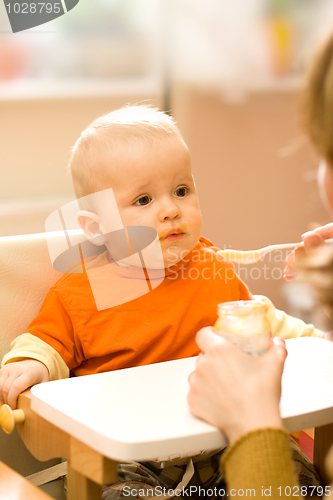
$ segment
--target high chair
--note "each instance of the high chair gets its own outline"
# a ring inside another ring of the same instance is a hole
[[[0,360],[10,349],[11,341],[19,335],[25,332],[28,325],[38,313],[42,303],[49,289],[63,274],[55,269],[65,270],[77,263],[83,250],[85,257],[103,252],[106,247],[93,245],[87,241],[80,229],[25,235],[5,236],[0,238],[0,295],[1,299],[0,318]],[[35,448],[34,432],[37,427],[43,427],[46,435],[53,433],[53,427],[47,425],[43,419],[36,418],[32,426],[27,415],[31,416],[29,390],[19,397],[18,406],[24,407],[27,421],[18,427],[23,438],[23,443],[16,429],[9,435],[0,430],[0,460],[24,476],[35,476],[38,471],[48,469],[56,464],[62,465],[59,460],[52,457],[68,458],[70,454],[68,436],[63,439],[55,437],[56,447],[48,446],[45,452]],[[115,479],[114,474],[114,463],[112,463],[104,478],[105,482],[112,482],[111,477]],[[94,483],[89,497],[93,495]]]
[[[178,458],[187,454],[192,455],[199,450],[221,448],[227,444],[223,435],[215,428],[193,417],[186,404],[187,376],[194,367],[195,358],[180,360],[84,377],[75,377],[71,379],[38,385],[20,395],[18,405],[25,415],[25,422],[18,425],[20,434],[28,449],[41,461],[56,457],[68,459],[68,500],[93,500],[101,498],[101,485],[116,481],[116,460],[146,460]],[[1,357],[9,350],[10,342],[17,336],[25,332],[29,323],[36,315],[49,288],[62,275],[52,267],[47,244],[47,233],[33,235],[17,236],[0,238],[0,273],[1,295],[0,324],[1,329],[0,350]],[[325,483],[324,457],[333,439],[333,390],[325,397],[326,386],[322,388],[328,376],[333,378],[333,344],[323,340],[302,338],[288,341],[290,350],[287,360],[299,358],[299,346],[303,346],[308,357],[316,351],[315,357],[321,356],[321,350],[326,359],[327,371],[318,377],[318,391],[307,393],[300,405],[301,410],[295,409],[294,397],[297,393],[298,378],[286,398],[283,406],[285,426],[291,432],[310,427],[322,426],[316,429],[314,458]],[[97,381],[98,387],[106,383],[112,401],[117,402],[108,415],[110,422],[93,422],[93,426],[86,431],[86,421],[89,416],[82,413],[73,420],[71,412],[77,413],[74,400],[79,392],[86,410],[85,393],[92,394],[97,402],[98,390],[90,391],[87,386],[92,380]],[[9,436],[0,431],[0,459],[25,476],[51,464],[39,463],[23,446],[16,431]],[[172,390],[174,408],[162,401],[156,390],[156,398],[152,398],[144,412],[129,411],[126,416],[127,401],[122,396],[122,384],[126,384],[132,395],[140,401],[138,391],[134,388],[133,380],[139,380],[146,377],[152,384],[160,383],[163,377],[168,380],[168,391]],[[171,423],[172,433],[164,441],[163,448],[159,449],[159,436],[151,438],[152,434],[165,427],[166,422]],[[132,418],[130,426],[136,421],[136,432],[143,432],[145,440],[126,435],[127,421]],[[50,236],[59,248],[64,245],[64,235],[55,233]],[[117,430],[117,425],[125,427],[125,445],[118,446],[121,432]],[[109,432],[108,426],[113,427],[113,437],[99,435],[102,426]],[[317,407],[311,408],[311,395],[317,396]],[[319,370],[316,364],[310,375],[314,381]],[[68,395],[65,403],[61,393],[65,386]],[[83,241],[81,234],[76,233],[79,241]],[[289,373],[289,380],[296,378]],[[112,440],[112,448],[106,443]],[[318,400],[317,392],[322,394]],[[79,427],[84,430],[80,435]]]

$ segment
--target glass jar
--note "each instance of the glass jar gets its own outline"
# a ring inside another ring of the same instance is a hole
[[[261,354],[267,350],[270,344],[271,334],[271,326],[266,316],[267,306],[263,301],[257,300],[249,300],[247,301],[235,301],[222,303],[218,304],[218,318],[214,326],[216,332],[235,344],[242,350],[250,354]]]

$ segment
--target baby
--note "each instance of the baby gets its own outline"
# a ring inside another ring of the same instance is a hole
[[[105,245],[105,251],[96,256],[83,260],[84,272],[67,273],[50,289],[38,315],[23,334],[12,342],[11,350],[3,359],[0,374],[0,400],[15,408],[18,394],[35,383],[68,377],[70,373],[77,376],[188,357],[200,354],[194,338],[197,330],[215,323],[218,302],[252,299],[245,284],[239,279],[231,263],[219,255],[211,242],[201,236],[202,218],[191,166],[189,151],[173,119],[160,111],[144,106],[128,106],[97,119],[83,132],[73,148],[69,166],[80,207],[76,217],[86,236],[96,247]],[[142,489],[163,486],[175,489],[190,461],[182,460],[169,463],[120,464],[117,485],[106,486],[103,498],[121,497],[124,486],[142,484]],[[221,481],[219,470],[220,451],[194,457],[194,474],[189,484],[210,488]],[[307,335],[324,336],[321,332],[277,310],[264,298],[268,305],[273,334],[288,337]],[[132,228],[151,228],[155,237],[146,261],[142,259],[142,244],[136,251]],[[117,238],[117,216],[125,230],[124,238]],[[115,198],[116,212],[109,210],[105,196]],[[120,294],[123,298],[112,306],[109,298]],[[147,388],[140,388],[147,397],[154,397]],[[121,247],[126,238],[128,254]]]

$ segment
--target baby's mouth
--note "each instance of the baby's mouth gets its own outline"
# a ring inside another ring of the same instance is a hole
[[[185,233],[173,233],[175,234],[170,234],[170,235],[166,237],[164,241],[169,242],[171,242],[180,241],[183,237]]]
[[[182,227],[179,227],[175,228],[166,228],[159,233],[159,238],[161,243],[169,243],[177,241],[179,241],[184,237],[185,233],[184,229]]]

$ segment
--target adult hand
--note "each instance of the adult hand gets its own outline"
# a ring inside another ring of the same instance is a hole
[[[283,428],[282,422],[279,411],[279,403],[281,392],[281,380],[284,363],[287,353],[283,339],[275,338],[267,352],[259,356],[252,356],[240,350],[233,344],[217,334],[210,326],[199,331],[196,338],[197,343],[202,352],[199,356],[196,363],[196,369],[189,377],[190,390],[187,398],[191,410],[194,415],[221,429],[231,443],[244,434],[252,430],[268,427]]]
[[[13,409],[15,409],[17,404],[17,398],[19,394],[28,388],[38,383],[49,381],[49,374],[48,370],[44,364],[36,360],[30,359],[20,361],[7,364],[0,370],[0,405],[7,404]]]
[[[304,247],[299,247],[295,249],[287,256],[286,261],[287,264],[284,270],[284,279],[288,281],[293,279],[297,275],[294,268],[295,262],[298,259],[304,258],[308,250],[313,249],[321,245],[325,245],[325,240],[328,239],[333,238],[333,222],[326,225],[319,227],[312,231],[307,232],[302,235],[302,239],[304,242]]]

